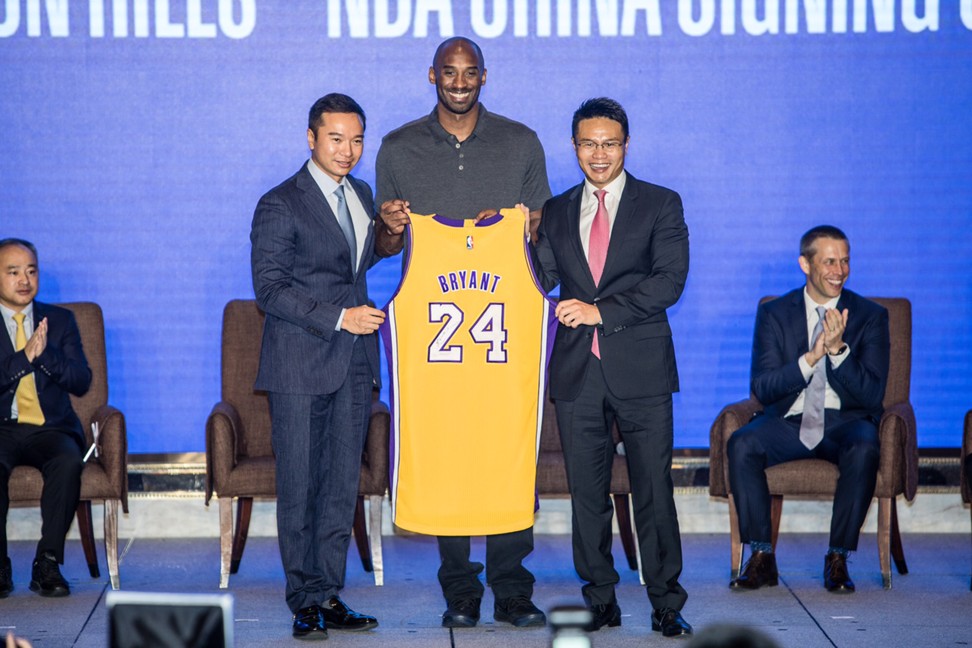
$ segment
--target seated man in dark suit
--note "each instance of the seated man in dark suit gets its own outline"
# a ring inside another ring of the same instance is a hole
[[[34,301],[38,288],[37,249],[27,241],[9,238],[0,240],[0,307],[4,328],[0,336],[0,598],[6,597],[13,589],[12,568],[7,552],[6,518],[9,505],[8,480],[16,465],[31,465],[42,472],[44,483],[41,502],[42,532],[33,565],[30,589],[44,596],[66,596],[71,592],[57,565],[63,562],[65,538],[74,517],[79,499],[84,437],[79,419],[71,407],[69,394],[83,395],[90,387],[91,373],[83,352],[80,335],[72,313],[68,310]]]
[[[840,473],[834,499],[830,535],[830,547],[825,557],[824,586],[831,592],[852,593],[855,588],[847,569],[847,553],[856,550],[861,528],[874,492],[879,459],[878,427],[889,370],[890,342],[888,312],[881,306],[843,288],[850,274],[849,242],[843,231],[831,226],[817,226],[802,236],[798,263],[806,276],[805,286],[758,307],[751,365],[751,390],[766,409],[732,435],[728,443],[729,479],[739,518],[741,541],[750,544],[751,556],[741,574],[729,584],[732,589],[753,589],[778,583],[778,573],[771,543],[770,496],[764,469],[780,463],[805,458],[822,458],[837,465]]]

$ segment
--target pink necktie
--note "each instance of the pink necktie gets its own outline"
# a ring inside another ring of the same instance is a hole
[[[606,191],[602,189],[594,192],[598,199],[598,206],[591,227],[588,250],[588,262],[595,285],[599,283],[605,263],[610,237],[610,233],[607,210],[605,204]],[[592,344],[592,353],[600,359],[599,344],[596,326]]]

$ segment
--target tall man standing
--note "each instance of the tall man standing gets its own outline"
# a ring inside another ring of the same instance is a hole
[[[364,630],[377,626],[376,618],[354,612],[337,595],[344,584],[346,561],[373,388],[379,379],[376,329],[384,319],[383,312],[368,305],[365,271],[373,264],[373,201],[369,185],[350,176],[362,152],[366,117],[360,106],[349,96],[333,93],[320,98],[309,111],[307,138],[312,157],[296,174],[261,197],[254,214],[251,233],[253,281],[258,304],[266,313],[259,369],[255,389],[268,391],[276,469],[278,539],[286,578],[286,600],[293,613],[293,637],[304,639],[326,639],[327,629]]]
[[[46,597],[68,596],[71,590],[57,567],[64,559],[65,537],[73,520],[79,499],[84,437],[81,424],[71,405],[70,394],[81,396],[87,392],[92,378],[83,350],[79,331],[73,315],[69,310],[35,301],[39,286],[37,251],[32,244],[21,239],[0,239],[0,312],[4,326],[0,339],[0,598],[6,597],[13,588],[11,563],[7,555],[6,518],[9,504],[8,481],[13,468],[18,465],[30,465],[41,471],[43,478],[41,502],[42,529],[33,563],[30,589]]]
[[[890,359],[889,315],[884,307],[843,288],[850,274],[850,247],[846,235],[836,227],[824,225],[813,228],[801,237],[798,262],[806,278],[804,286],[758,307],[751,365],[751,389],[765,411],[730,436],[727,451],[731,489],[738,513],[741,542],[750,544],[751,556],[739,577],[729,584],[735,591],[778,585],[778,572],[771,541],[770,496],[765,469],[784,462],[807,458],[821,458],[836,464],[840,471],[833,504],[829,548],[824,560],[823,583],[828,592],[850,593],[856,589],[847,569],[847,554],[856,550],[860,532],[875,489],[880,453],[877,425],[883,411],[882,403],[888,378]]]
[[[432,113],[392,131],[384,138],[376,160],[377,194],[383,224],[378,226],[375,243],[378,254],[387,257],[401,252],[409,211],[465,219],[521,203],[529,208],[534,228],[543,202],[551,197],[542,147],[535,133],[526,126],[487,111],[478,99],[487,75],[482,53],[477,44],[465,38],[450,38],[439,45],[428,73],[428,81],[436,87],[438,102]],[[495,595],[494,619],[518,626],[545,625],[545,616],[532,602],[534,577],[521,563],[533,548],[533,526],[522,531],[486,537],[486,578]],[[484,588],[478,577],[484,565],[470,561],[470,537],[438,537],[441,562],[438,576],[448,606],[441,620],[444,627],[472,627],[478,622]]]
[[[680,537],[671,476],[673,441],[672,395],[679,387],[671,332],[666,312],[680,298],[686,279],[689,259],[688,234],[678,193],[638,180],[623,169],[629,139],[627,114],[617,102],[604,98],[586,100],[573,115],[572,140],[585,181],[545,203],[534,253],[536,273],[546,291],[559,284],[561,300],[556,310],[559,326],[550,363],[550,394],[555,403],[572,503],[573,552],[576,571],[585,582],[582,593],[593,614],[590,630],[622,623],[614,589],[620,577],[613,567],[610,486],[613,446],[610,426],[616,420],[623,440],[630,478],[643,575],[653,610],[651,628],[668,636],[691,634],[691,627],[679,614],[688,596],[678,581],[682,566]]]

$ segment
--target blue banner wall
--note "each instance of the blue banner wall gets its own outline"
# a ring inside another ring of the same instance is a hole
[[[706,447],[710,423],[724,404],[746,396],[755,305],[762,294],[780,294],[804,281],[796,261],[799,235],[816,223],[838,224],[852,239],[851,287],[861,294],[911,298],[915,318],[912,390],[922,447],[960,445],[962,418],[972,398],[972,0],[317,0],[0,0],[0,235],[30,238],[40,249],[42,301],[98,301],[106,315],[111,402],[127,414],[131,452],[190,452],[204,449],[204,420],[219,396],[221,308],[231,298],[251,298],[248,235],[253,208],[261,194],[293,173],[307,159],[306,112],[316,98],[332,90],[352,94],[368,112],[366,151],[355,175],[373,183],[375,155],[383,133],[432,110],[436,97],[426,75],[435,46],[448,35],[468,35],[482,44],[488,71],[483,104],[536,129],[544,145],[552,189],[557,194],[581,180],[570,144],[570,114],[588,96],[610,95],[626,106],[632,124],[627,168],[637,177],[676,189],[684,199],[693,260],[684,296],[671,314],[683,390],[675,399],[676,447]],[[369,275],[374,301],[385,304],[398,280],[400,259],[381,262]]]

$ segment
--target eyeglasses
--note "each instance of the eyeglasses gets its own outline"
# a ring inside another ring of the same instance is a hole
[[[622,142],[615,140],[611,140],[598,143],[591,140],[582,140],[576,143],[577,149],[588,153],[592,153],[596,150],[602,150],[608,153],[614,153],[620,150],[623,145]]]

